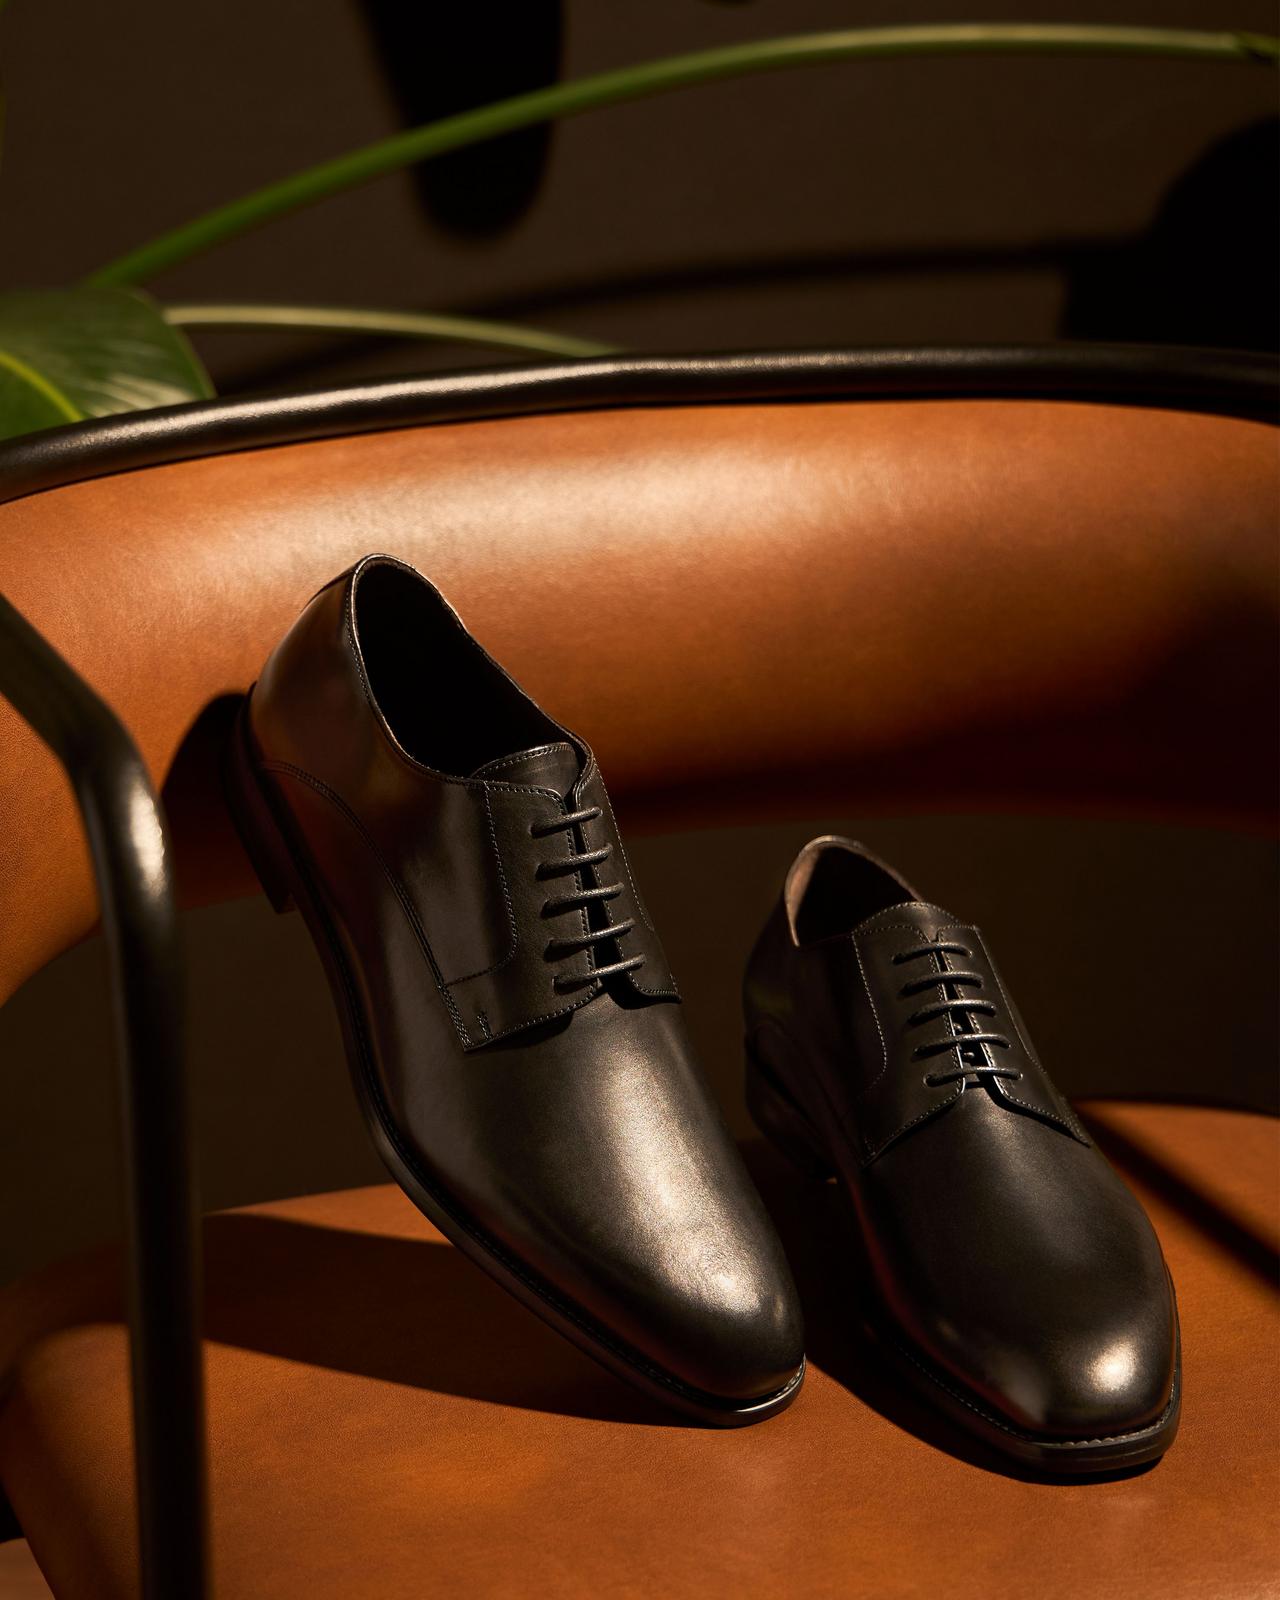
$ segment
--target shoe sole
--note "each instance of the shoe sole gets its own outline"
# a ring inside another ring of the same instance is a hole
[[[989,1447],[1027,1467],[1054,1474],[1087,1475],[1119,1471],[1158,1459],[1171,1445],[1178,1430],[1182,1393],[1180,1332],[1175,1318],[1175,1366],[1169,1403],[1155,1422],[1133,1430],[1095,1438],[1063,1439],[1023,1431],[993,1414],[976,1398],[966,1394],[958,1380],[940,1371],[925,1355],[906,1342],[882,1304],[877,1303],[863,1313],[862,1327],[896,1372],[918,1394],[966,1432],[982,1439]],[[838,1179],[839,1173],[818,1130],[748,1043],[746,1050],[746,1096],[749,1112],[762,1134],[806,1177],[820,1181]],[[854,1222],[865,1282],[873,1282],[861,1235]]]
[[[339,1018],[349,1070],[358,1101],[379,1156],[401,1189],[442,1235],[514,1297],[582,1351],[647,1396],[707,1424],[732,1428],[773,1418],[793,1401],[805,1378],[804,1363],[784,1388],[755,1400],[737,1402],[689,1388],[596,1326],[582,1313],[562,1302],[527,1268],[476,1225],[431,1176],[420,1169],[401,1138],[378,1089],[367,1042],[369,1038],[345,955],[320,897],[314,892],[304,850],[293,844],[289,820],[261,776],[252,750],[247,700],[238,715],[224,762],[224,786],[233,822],[264,892],[277,914],[297,909],[310,932],[322,963]]]

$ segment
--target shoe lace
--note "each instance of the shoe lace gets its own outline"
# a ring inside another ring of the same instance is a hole
[[[929,957],[937,960],[937,967],[927,975],[904,983],[898,994],[905,999],[941,986],[945,997],[916,1011],[907,1018],[907,1027],[919,1027],[939,1018],[946,1018],[953,1028],[944,1039],[924,1041],[913,1048],[913,1059],[922,1059],[957,1050],[957,1065],[928,1073],[923,1080],[928,1086],[940,1086],[960,1079],[1021,1078],[1021,1071],[991,1062],[982,1046],[1010,1049],[1009,1040],[1002,1034],[984,1029],[974,1019],[975,1015],[997,1017],[997,1007],[986,999],[948,993],[967,987],[982,990],[985,981],[978,972],[948,967],[948,955],[972,960],[972,951],[958,943],[936,940],[896,954],[892,962],[897,966]]]
[[[593,960],[596,946],[607,941],[618,941],[635,927],[634,917],[585,931],[580,935],[552,938],[544,952],[544,959],[554,962],[590,949]],[[542,913],[544,918],[603,905],[622,893],[623,884],[592,884],[548,899],[543,902]],[[561,857],[539,862],[535,875],[540,881],[598,867],[611,857],[613,844],[607,843],[593,850],[572,851]],[[552,984],[558,994],[608,977],[633,971],[644,963],[644,954],[638,954],[603,965],[594,965],[582,973],[557,973]],[[535,838],[547,837],[598,819],[602,814],[602,807],[591,806],[530,825],[530,835]]]

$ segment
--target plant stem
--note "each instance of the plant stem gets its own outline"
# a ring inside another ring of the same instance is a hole
[[[162,307],[164,318],[172,325],[184,327],[243,327],[265,329],[291,328],[379,334],[468,342],[570,357],[595,357],[615,353],[615,347],[558,333],[511,324],[459,316],[340,307],[256,304],[195,303]]]
[[[253,227],[397,169],[529,125],[696,84],[791,67],[889,56],[983,53],[1124,54],[1275,63],[1280,59],[1280,41],[1267,35],[1137,27],[1041,24],[962,24],[856,29],[801,35],[723,47],[650,62],[555,85],[397,134],[278,181],[180,226],[99,269],[87,281],[97,285],[126,285],[141,282]]]

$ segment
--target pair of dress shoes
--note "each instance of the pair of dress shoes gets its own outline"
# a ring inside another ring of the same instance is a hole
[[[691,1053],[674,980],[631,873],[599,769],[587,745],[544,713],[470,635],[438,590],[401,561],[372,555],[319,591],[270,658],[243,709],[228,757],[228,795],[248,852],[275,907],[302,911],[328,973],[360,1102],[383,1161],[413,1201],[457,1246],[568,1338],[641,1390],[706,1422],[735,1425],[772,1417],[795,1399],[804,1378],[803,1320],[785,1254]],[[839,1177],[852,1198],[874,1301],[867,1314],[904,1372],[960,1423],[1019,1460],[1070,1472],[1106,1470],[1158,1456],[1172,1439],[1179,1410],[1178,1332],[1173,1292],[1152,1227],[1040,1067],[978,931],[931,905],[857,844],[826,837],[803,849],[749,962],[745,992],[749,1106],[762,1130],[812,1174]]]

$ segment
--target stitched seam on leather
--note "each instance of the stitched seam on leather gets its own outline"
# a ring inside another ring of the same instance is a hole
[[[475,781],[483,782],[493,773],[523,761],[534,755],[546,753],[567,741],[552,741],[527,751],[520,752],[484,764],[482,771],[472,776]]]
[[[963,1090],[959,1088],[915,1116],[898,1128],[873,1150],[860,1129],[857,1134],[862,1147],[864,1165],[870,1165],[893,1143],[914,1126],[954,1103]],[[855,954],[864,986],[871,1004],[872,1013],[882,1045],[882,1069],[858,1094],[858,1099],[865,1097],[881,1081],[888,1069],[887,1041],[880,1019],[873,988],[868,980],[860,946],[861,929],[867,927],[865,922],[853,935]],[[920,929],[916,923],[882,923],[875,932],[904,931],[920,934]]]
[[[873,914],[860,923],[854,931],[856,935],[865,931],[886,931],[897,928],[919,933],[921,931],[917,923],[885,923],[881,919],[900,914],[907,905],[919,906],[922,910],[935,913],[942,918],[949,918],[951,914],[936,906],[924,901],[898,902]]]
[[[464,1044],[471,1048],[474,1043],[453,997],[441,976],[429,943],[411,902],[388,867],[363,825],[342,799],[319,780],[302,770],[282,762],[262,762],[262,770],[280,772],[290,775],[307,784],[332,803],[359,833],[378,863],[410,922],[431,968],[433,976]],[[521,1030],[555,1018],[577,1009],[599,993],[601,987],[597,984],[581,997],[553,1011],[529,1018],[488,1036],[483,1042],[487,1043],[501,1039]]]
[[[880,1070],[876,1075],[859,1093],[859,1098],[869,1093],[888,1071],[888,1052],[886,1035],[881,1022],[873,988],[867,976],[867,970],[863,960],[858,936],[855,932],[853,943],[861,979],[869,1000],[882,1050],[882,1062]]]
[[[1027,1059],[1044,1076],[1044,1069],[1018,1025],[1006,990],[980,930],[972,925],[950,922],[936,926],[935,933],[953,932],[975,935],[981,947],[981,952],[997,984],[1008,1015],[1013,1024]],[[1080,1129],[1053,1109],[1048,1109],[1018,1096],[1002,1084],[999,1091],[1009,1102],[1050,1121],[1084,1144],[1091,1143]],[[865,922],[854,935],[855,952],[872,1007],[885,1059],[883,1068],[859,1095],[869,1093],[887,1069],[887,1048],[871,988],[867,980],[859,943],[860,930],[869,926]],[[893,1136],[867,1155],[867,1162],[873,1161],[897,1138],[938,1109],[955,1102],[962,1090],[954,1093],[929,1111],[920,1114],[903,1125]],[[900,930],[918,932],[918,925],[907,923],[881,923],[874,931],[881,932]],[[946,1020],[953,1036],[961,1040],[949,1015]],[[941,983],[937,991],[940,998],[945,998]]]
[[[488,791],[481,789],[491,844],[498,872],[500,888],[506,909],[511,936],[511,945],[506,954],[488,967],[448,980],[449,987],[501,971],[513,961],[518,951],[519,935],[512,900],[503,866]],[[477,1009],[477,1018],[482,1015]]]
[[[490,1237],[451,1208],[442,1189],[427,1178],[400,1137],[370,1065],[371,1052],[353,980],[324,906],[317,898],[316,908],[340,976],[347,1004],[347,1012],[357,1036],[362,1074],[383,1132],[408,1170],[456,1225],[528,1289],[595,1342],[666,1389],[702,1402],[716,1402],[720,1398],[685,1384],[647,1361],[642,1355],[613,1338],[570,1305],[553,1294],[526,1267]],[[754,1406],[780,1399],[792,1392],[802,1382],[806,1367],[803,1363],[783,1388],[749,1402]],[[305,773],[278,763],[262,763],[262,770],[283,770],[309,783],[319,782]],[[294,865],[310,891],[311,886],[305,863],[294,858]],[[730,1406],[722,1408],[729,1414],[744,1408]],[[288,839],[283,842],[294,856]]]
[[[336,808],[356,831],[377,863],[411,925],[443,999],[464,1042],[470,1044],[470,1035],[443,979],[428,940],[410,899],[360,820],[343,799],[319,779],[292,764],[275,760],[261,762],[261,770],[291,776],[305,784]]]
[[[549,790],[521,790],[517,792],[533,792],[542,793],[553,799],[559,807],[562,818],[567,818],[568,813],[563,797]],[[578,908],[577,913],[584,939],[591,933],[587,909],[584,904]],[[574,825],[565,820],[555,831],[569,834],[568,845],[571,852],[576,848],[572,833]],[[583,949],[587,973],[591,972],[595,966],[591,945],[587,941]],[[578,868],[574,874],[574,879],[580,892],[586,887],[582,880],[583,868]],[[590,847],[583,827],[584,847]],[[501,786],[515,792],[515,786]],[[547,828],[549,837],[551,832],[549,822]],[[597,987],[592,994],[600,992]]]
[[[361,651],[358,646],[354,621],[354,604],[355,582],[349,581],[344,599],[343,618],[347,645],[355,664],[365,697],[380,729],[387,733],[389,729],[372,693]],[[444,773],[415,760],[402,750],[393,735],[383,740],[393,757],[417,777],[430,776],[440,781],[457,785],[484,781]],[[492,1040],[498,1040],[521,1030],[572,1012],[595,997],[601,990],[597,984],[577,999],[551,1012],[521,1022],[490,1036]],[[455,1003],[443,984],[433,958],[432,969],[455,1018],[455,1022],[465,1042],[470,1043],[470,1036],[456,1011]],[[553,791],[532,786],[500,783],[496,785],[508,792],[532,793],[551,797],[563,804],[562,798]],[[450,606],[445,602],[447,615],[468,643],[477,644]],[[590,947],[585,952],[588,972],[594,968]],[[584,934],[590,932],[584,908],[581,915]],[[415,570],[405,564],[394,560],[394,565],[411,572]],[[596,769],[593,754],[588,765],[588,771]],[[493,968],[470,976],[483,976]],[[467,979],[454,979],[453,983],[462,983]]]
[[[999,1430],[1012,1436],[1045,1447],[1059,1449],[1073,1449],[1143,1438],[1159,1431],[1168,1420],[1179,1398],[1180,1386],[1180,1371],[1175,1371],[1169,1400],[1164,1410],[1154,1421],[1141,1427],[1116,1434],[1070,1439],[1058,1439],[1020,1429],[1001,1420],[953,1387],[897,1340],[889,1340],[896,1353],[909,1361],[935,1385]]]
[[[526,1018],[496,1032],[486,1032],[485,1043],[495,1042],[532,1027],[575,1011],[595,998],[602,992],[603,985],[597,979],[577,998],[556,1009],[534,1017]],[[563,799],[552,791],[533,789],[522,786],[500,785],[505,791],[543,794],[553,799],[564,809]],[[584,907],[579,913],[584,933],[590,932]],[[592,970],[589,950],[587,971]],[[580,881],[580,871],[576,876]]]
[[[932,1117],[954,1104],[962,1091],[955,1091],[919,1113],[900,1126],[873,1151],[869,1152],[864,1165],[869,1165],[911,1128]]]
[[[579,1009],[602,992],[602,985],[598,981],[580,997],[557,1009],[537,1016],[524,1019],[488,1036],[484,1043],[497,1041],[529,1028]]]

